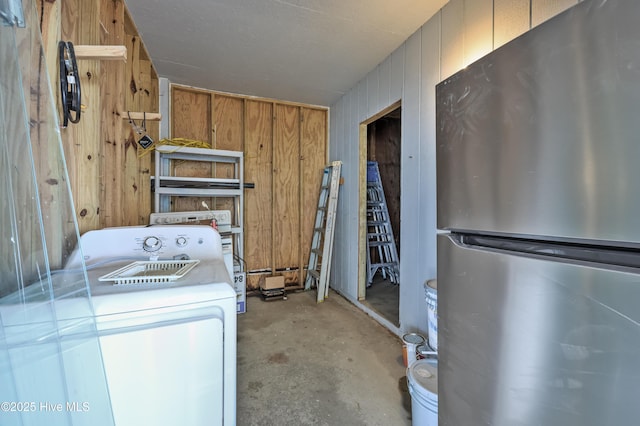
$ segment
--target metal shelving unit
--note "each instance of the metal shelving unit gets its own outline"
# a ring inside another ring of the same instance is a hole
[[[169,145],[161,145],[155,148],[155,175],[153,180],[154,200],[154,212],[161,213],[171,211],[171,197],[234,198],[234,212],[232,212],[232,220],[231,233],[233,238],[234,254],[241,259],[243,258],[243,198],[244,184],[243,153],[239,151],[234,151],[184,147]],[[171,163],[176,160],[180,160],[204,162],[215,164],[230,164],[234,166],[233,178],[212,178],[173,176]]]

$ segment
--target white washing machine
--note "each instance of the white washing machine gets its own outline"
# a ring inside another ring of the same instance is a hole
[[[134,426],[145,424],[174,426],[179,425],[236,425],[236,296],[224,257],[220,234],[209,226],[160,226],[110,228],[88,232],[81,237],[82,250],[70,259],[67,269],[80,267],[80,255],[84,256],[91,288],[91,296],[115,425]],[[176,278],[181,272],[174,271],[176,262],[188,264],[191,269],[182,277]],[[139,263],[123,272],[113,273],[133,262]],[[148,269],[150,265],[169,264],[168,268]]]
[[[28,286],[23,292],[3,298],[0,304],[0,388],[0,401],[14,401],[16,412],[3,412],[0,417],[2,425],[36,426],[41,424],[86,426],[110,423],[111,416],[116,426],[162,425],[233,426],[236,420],[236,296],[225,260],[220,235],[209,226],[162,226],[110,228],[86,233],[81,238],[82,251],[75,251],[64,269],[53,273],[50,278]],[[81,260],[84,256],[92,296],[87,299]],[[57,295],[53,300],[37,296],[49,284]],[[188,272],[171,270],[182,263],[191,268]],[[131,264],[127,271],[114,273]],[[74,296],[74,287],[80,297]]]

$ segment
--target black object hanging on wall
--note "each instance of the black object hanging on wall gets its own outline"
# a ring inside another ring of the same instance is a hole
[[[67,128],[68,122],[77,123],[80,121],[81,113],[81,92],[80,81],[75,53],[71,42],[60,41],[58,46],[59,52],[59,72],[61,96],[63,112],[63,128]]]

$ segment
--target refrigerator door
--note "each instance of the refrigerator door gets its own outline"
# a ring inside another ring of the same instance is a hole
[[[548,236],[570,239],[608,240],[614,242],[640,242],[640,198],[637,184],[640,180],[640,46],[640,27],[636,22],[640,12],[640,3],[636,0],[612,0],[608,1],[584,1],[493,52],[437,86],[437,153],[438,229],[480,230],[490,233]]]
[[[483,250],[461,246],[450,235],[438,235],[439,425],[594,425],[635,425],[640,417],[640,406],[637,395],[640,384],[640,275],[631,272],[631,268],[612,270],[584,262],[564,263],[537,255],[520,255],[510,252]]]

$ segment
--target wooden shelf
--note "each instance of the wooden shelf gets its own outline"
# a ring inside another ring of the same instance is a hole
[[[127,58],[127,50],[125,46],[103,45],[75,45],[74,48],[75,57],[79,60],[121,60],[126,62]]]
[[[161,121],[162,117],[161,113],[147,112],[138,112],[126,111],[122,111],[119,113],[123,119],[139,120],[156,121]]]

